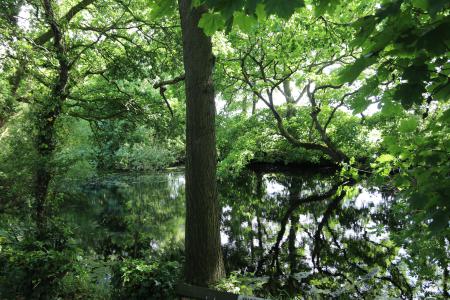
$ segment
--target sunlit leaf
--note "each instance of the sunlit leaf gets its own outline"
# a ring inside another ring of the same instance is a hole
[[[383,154],[381,155],[377,158],[377,160],[378,162],[383,163],[392,161],[396,158],[395,157],[389,154]]]
[[[250,32],[254,27],[257,23],[256,19],[254,17],[250,16],[247,15],[242,12],[236,12],[234,15],[233,21],[233,25],[238,26],[242,31],[246,32]]]

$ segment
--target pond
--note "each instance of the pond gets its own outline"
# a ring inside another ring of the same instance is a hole
[[[82,243],[85,247],[92,248],[106,257],[112,255],[138,257],[140,249],[157,248],[168,243],[178,242],[184,240],[184,173],[180,171],[145,174],[126,174],[122,173],[101,175],[86,183],[73,180],[67,182],[65,191],[69,200],[63,207],[63,212],[70,223],[76,224],[76,236],[83,236]]]
[[[385,299],[394,296],[407,299],[432,295],[440,292],[440,282],[433,279],[439,271],[439,266],[429,264],[434,260],[432,252],[428,257],[416,257],[424,254],[418,245],[404,239],[408,229],[411,236],[408,218],[402,214],[402,202],[393,197],[390,192],[363,182],[342,182],[338,174],[331,172],[302,172],[246,171],[237,177],[220,181],[219,190],[222,213],[221,235],[227,273],[237,277],[251,274],[250,286],[259,286],[275,295],[283,291],[288,297],[301,291],[305,294],[342,298],[347,298],[348,292],[364,297]],[[138,258],[146,255],[148,249],[163,248],[184,241],[184,170],[172,171],[146,174],[109,174],[97,177],[90,182],[68,181],[64,186],[69,195],[63,209],[65,216],[74,226],[75,235],[80,237],[79,245],[93,251],[104,259],[127,257]],[[444,245],[435,251],[446,251]],[[431,274],[427,278],[417,274]]]

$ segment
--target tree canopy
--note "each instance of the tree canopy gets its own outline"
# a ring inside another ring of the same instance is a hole
[[[104,0],[9,0],[0,2],[0,299],[143,299],[174,299],[174,284],[181,281],[235,293],[282,299],[341,298],[345,299],[449,298],[450,146],[450,4],[448,0],[231,0]]]

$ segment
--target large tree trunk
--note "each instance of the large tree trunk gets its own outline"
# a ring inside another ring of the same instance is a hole
[[[197,25],[205,7],[191,8],[191,0],[179,0],[179,7],[183,40],[183,54],[185,73],[186,107],[186,214],[185,251],[186,255],[185,270],[185,278],[188,283],[205,286],[217,281],[224,275],[224,269],[220,238],[220,210],[217,197],[216,176],[215,112],[214,89],[212,75],[214,64],[211,41]]]
[[[55,130],[54,123],[60,111],[60,105],[56,102],[54,107],[45,107],[40,109],[45,111],[40,111],[36,113],[38,127],[38,131],[35,143],[39,157],[39,160],[35,172],[34,188],[33,186],[35,202],[35,218],[39,235],[43,236],[45,230],[46,218],[45,207],[49,186],[52,176],[52,169],[51,162],[55,146]]]
[[[46,21],[50,28],[53,36],[54,50],[59,65],[57,77],[52,88],[51,94],[48,99],[44,99],[44,103],[38,109],[36,114],[37,134],[35,143],[39,156],[39,160],[35,176],[34,189],[36,216],[36,221],[38,229],[38,233],[41,237],[44,233],[46,217],[45,214],[45,208],[49,185],[52,175],[51,161],[55,148],[55,137],[56,133],[55,126],[55,122],[61,112],[62,105],[67,96],[67,86],[69,75],[69,65],[67,57],[65,43],[63,34],[57,22],[54,14],[51,0],[43,0],[43,5]]]

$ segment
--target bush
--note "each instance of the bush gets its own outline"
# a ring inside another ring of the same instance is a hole
[[[65,225],[58,221],[49,222],[45,238],[39,240],[33,227],[11,219],[7,221],[10,226],[0,226],[7,229],[0,232],[0,299],[108,299],[108,290],[107,284],[102,284],[93,276],[92,267],[86,267],[94,264],[90,261],[86,264],[81,250],[74,245],[70,230]]]
[[[126,259],[114,266],[112,276],[112,284],[113,288],[112,293],[114,299],[176,299],[174,292],[174,286],[181,279],[182,259],[181,250],[176,250],[176,253],[169,250],[165,250],[163,255],[158,255],[150,260]]]
[[[151,145],[144,143],[137,143],[132,145],[126,144],[121,147],[116,153],[117,169],[148,170],[159,170],[169,166],[175,162],[175,155],[168,149],[158,145]]]
[[[54,231],[46,237],[45,241],[37,240],[36,233],[32,227],[24,226],[20,228],[20,224],[14,224],[11,230],[2,232],[0,236],[0,264],[2,267],[0,271],[0,299],[14,299],[18,298],[33,299],[49,299],[57,294],[58,286],[59,282],[67,273],[71,271],[73,262],[76,256],[76,249],[69,246],[66,232],[63,230]]]

